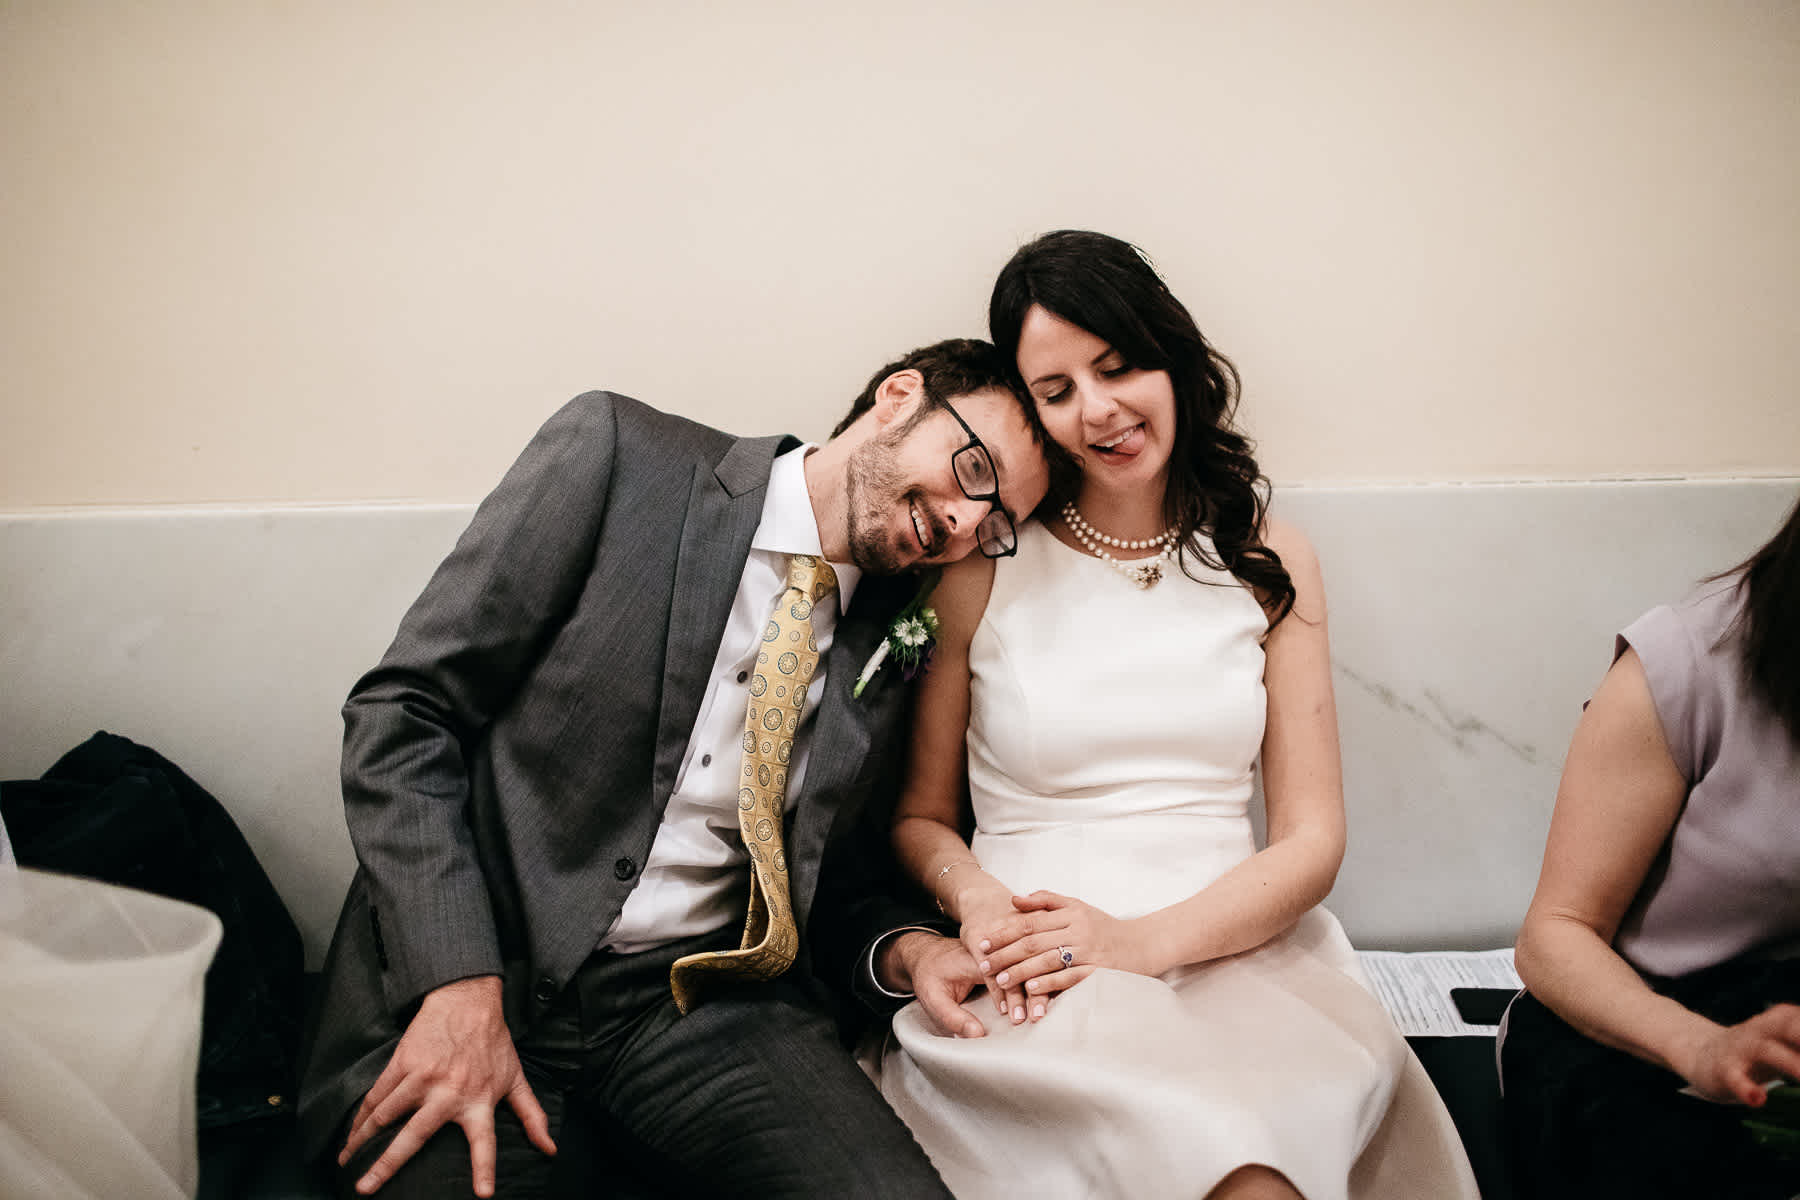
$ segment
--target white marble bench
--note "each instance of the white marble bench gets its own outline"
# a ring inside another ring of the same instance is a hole
[[[1794,480],[1280,489],[1276,507],[1311,533],[1323,563],[1329,596],[1351,839],[1331,905],[1360,947],[1397,949],[1507,945],[1531,893],[1563,755],[1581,704],[1608,664],[1613,632],[1651,604],[1678,596],[1696,577],[1734,563],[1768,536],[1800,487]],[[33,777],[98,728],[154,746],[208,787],[234,814],[294,913],[316,967],[354,865],[338,797],[339,706],[352,681],[380,656],[402,612],[468,519],[469,506],[61,512],[0,515],[0,778]]]

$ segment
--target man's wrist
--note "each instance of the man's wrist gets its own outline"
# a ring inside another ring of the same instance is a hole
[[[879,992],[892,999],[911,999],[913,993],[910,964],[912,960],[906,949],[909,943],[916,943],[919,937],[938,938],[940,934],[924,926],[910,926],[890,931],[877,939],[872,948],[870,964],[873,983]]]

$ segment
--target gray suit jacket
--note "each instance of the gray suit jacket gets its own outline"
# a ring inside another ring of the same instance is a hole
[[[580,395],[546,423],[493,493],[410,610],[381,663],[359,681],[346,704],[342,788],[359,866],[328,955],[324,994],[307,1040],[300,1117],[308,1147],[317,1152],[378,1076],[419,999],[436,985],[477,974],[503,975],[509,1022],[517,1034],[567,982],[617,916],[645,863],[675,780],[761,511],[772,460],[792,439],[738,439],[607,392]],[[885,676],[853,702],[849,689],[917,581],[866,576],[835,633],[803,788],[790,816],[787,844],[804,950],[796,969],[847,987],[859,950],[881,931],[918,920],[918,909],[894,899],[892,864],[878,835],[896,781],[905,689]]]

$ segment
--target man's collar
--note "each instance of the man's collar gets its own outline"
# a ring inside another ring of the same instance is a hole
[[[761,521],[752,539],[752,549],[781,553],[821,555],[821,541],[804,473],[804,458],[815,446],[806,444],[777,456],[773,461]],[[855,564],[831,562],[838,579],[839,615],[847,610],[862,573]]]

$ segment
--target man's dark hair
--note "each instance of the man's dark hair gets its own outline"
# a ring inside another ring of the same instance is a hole
[[[919,415],[941,408],[947,399],[993,388],[1013,394],[1041,446],[1045,439],[1032,402],[1017,382],[1011,365],[991,343],[976,339],[952,339],[919,348],[876,371],[831,436],[838,436],[873,406],[877,389],[887,377],[904,370],[917,370],[922,376],[926,403],[919,411]]]
[[[947,400],[988,389],[998,389],[1012,396],[1048,466],[1051,495],[1071,494],[1079,479],[1079,468],[1074,459],[1049,436],[1012,362],[988,341],[964,338],[947,340],[919,348],[876,371],[831,436],[837,437],[873,406],[878,386],[893,373],[909,369],[921,372],[926,403],[913,411],[902,432],[945,405]]]

